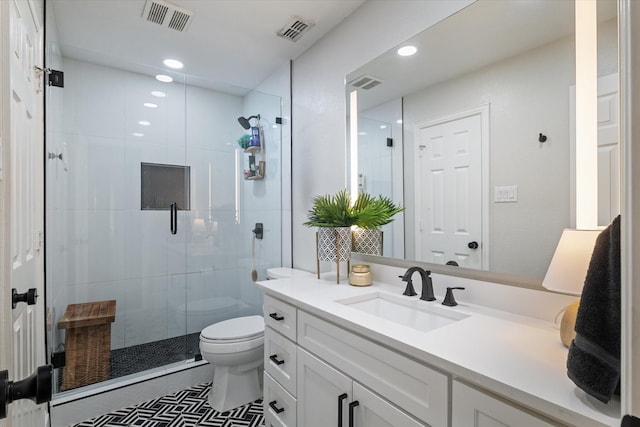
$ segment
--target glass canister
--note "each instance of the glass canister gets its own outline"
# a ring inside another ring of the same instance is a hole
[[[351,271],[349,275],[349,283],[354,286],[368,286],[372,284],[372,275],[369,265],[361,264],[356,264],[352,266]]]

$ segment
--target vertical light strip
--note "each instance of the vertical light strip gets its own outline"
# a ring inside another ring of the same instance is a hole
[[[597,0],[575,0],[576,52],[576,229],[596,229],[598,224],[598,203],[597,196],[598,182],[597,159],[598,153],[597,138]]]
[[[208,215],[209,222],[213,220],[212,212],[213,208],[212,198],[213,188],[212,165],[212,161],[209,161],[208,164]],[[237,170],[235,176],[237,176],[238,175]]]
[[[240,150],[236,148],[235,153],[235,196],[235,223],[238,224],[240,223],[240,190],[241,180],[240,173],[241,175],[240,166]]]
[[[350,176],[350,186],[349,188],[352,201],[356,200],[358,192],[358,116],[357,95],[357,91],[355,90],[350,93],[350,166],[349,170]]]

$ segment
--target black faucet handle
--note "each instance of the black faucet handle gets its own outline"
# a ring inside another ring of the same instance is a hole
[[[463,290],[466,288],[462,287],[447,287],[446,294],[442,304],[448,306],[454,306],[458,305],[454,297],[453,290]]]
[[[403,295],[408,296],[413,296],[417,295],[417,294],[413,286],[412,280],[409,278],[407,281],[407,285],[404,292],[403,291]]]

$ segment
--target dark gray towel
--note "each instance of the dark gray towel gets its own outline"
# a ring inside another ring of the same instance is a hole
[[[620,266],[620,215],[598,235],[588,269],[578,311],[575,329],[576,337],[570,346],[567,363],[568,375],[573,382],[587,393],[601,401],[607,403],[615,393],[619,393],[620,373],[620,340],[621,330],[620,297],[621,293]]]

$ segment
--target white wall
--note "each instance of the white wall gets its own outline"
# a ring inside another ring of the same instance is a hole
[[[379,0],[365,3],[330,33],[294,61],[292,80],[293,84],[292,171],[292,182],[293,262],[295,267],[315,271],[315,230],[302,226],[314,195],[332,193],[345,187],[345,120],[346,116],[344,80],[347,74],[396,45],[472,2],[441,0],[425,1],[403,0]],[[322,268],[327,270],[331,267],[326,263]]]
[[[117,301],[116,320],[112,327],[112,348],[124,347],[198,331],[208,324],[236,315],[261,312],[262,297],[250,280],[251,231],[258,221],[268,226],[263,246],[258,247],[259,261],[265,265],[281,265],[280,214],[280,129],[272,126],[282,110],[279,97],[253,92],[242,98],[180,83],[162,84],[151,77],[65,58],[62,66],[66,76],[63,94],[63,117],[58,129],[51,129],[50,149],[63,151],[69,168],[65,172],[61,161],[49,163],[48,268],[49,300],[55,307],[57,323],[67,304],[112,299]],[[179,212],[178,233],[172,236],[169,231],[169,211],[140,211],[140,162],[191,166],[191,210]],[[238,147],[236,141],[244,131],[236,120],[247,113],[262,115],[266,142],[267,178],[262,181],[244,181],[241,170],[247,167],[247,156]],[[149,92],[159,89],[166,91],[166,98],[154,98]],[[203,303],[204,316],[189,311],[198,305]],[[143,102],[155,102],[159,108],[150,109],[143,106]],[[138,120],[149,120],[150,126],[139,125]],[[145,136],[133,136],[136,131]]]

